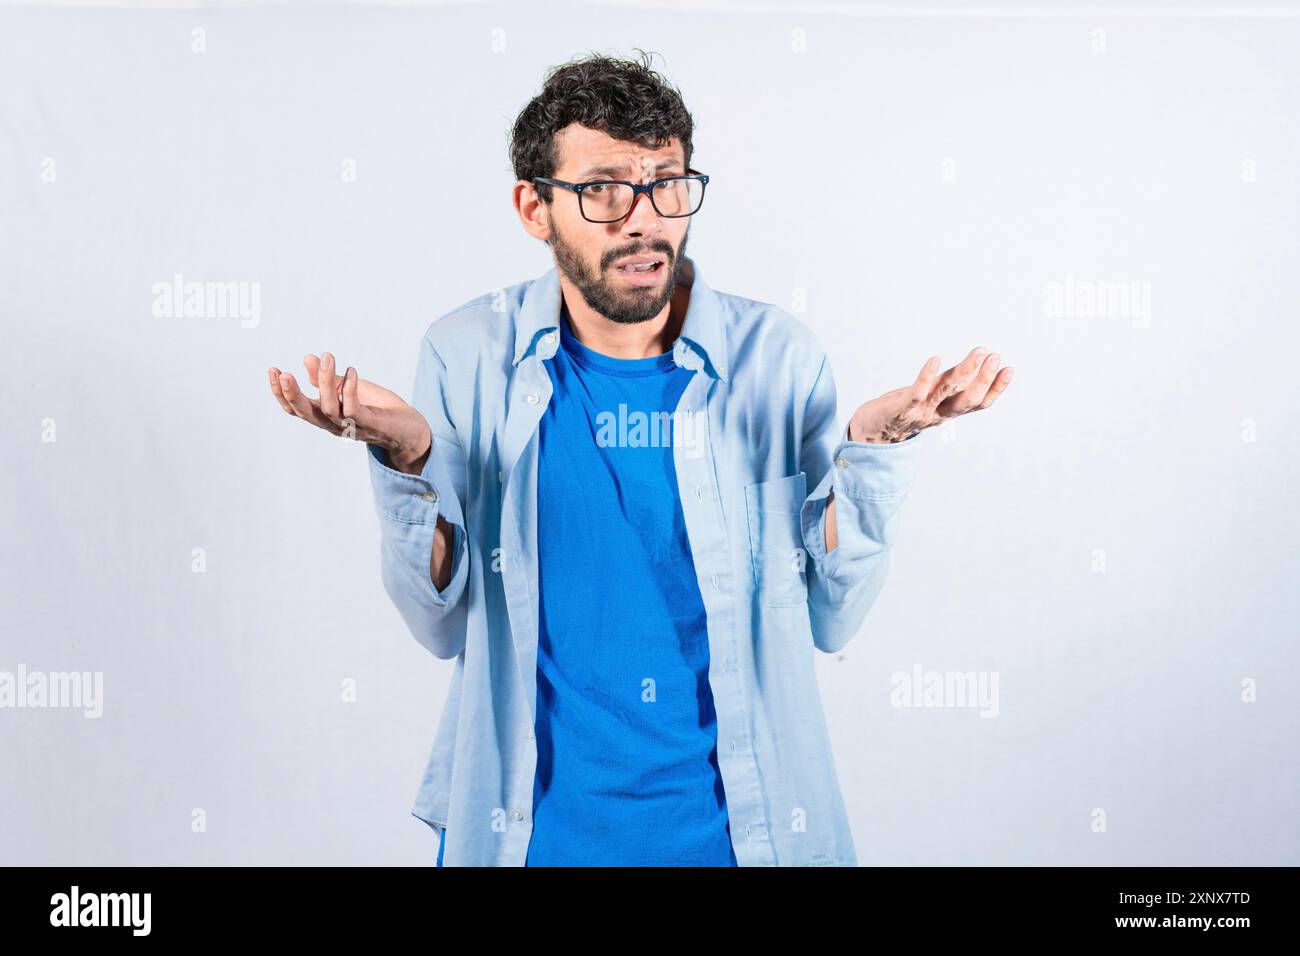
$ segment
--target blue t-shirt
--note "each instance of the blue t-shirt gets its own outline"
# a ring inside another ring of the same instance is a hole
[[[716,716],[708,678],[709,650],[706,619],[677,490],[672,441],[678,400],[694,372],[676,365],[671,354],[623,360],[593,351],[577,341],[562,310],[561,347],[546,365],[555,390],[541,422],[538,473],[539,628],[536,738],[538,754],[528,866],[735,866],[723,785],[716,754]]]
[[[737,866],[716,750],[716,716],[708,678],[709,652],[705,610],[698,587],[677,488],[672,442],[692,440],[689,430],[674,429],[673,413],[693,371],[676,366],[671,353],[639,359],[617,359],[588,349],[572,335],[565,309],[561,321],[561,347],[546,365],[555,390],[541,422],[538,479],[539,628],[536,736],[538,755],[528,866]],[[442,866],[445,835],[441,837],[437,865]]]

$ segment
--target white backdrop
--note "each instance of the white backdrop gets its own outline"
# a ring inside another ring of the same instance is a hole
[[[713,288],[783,305],[814,326],[834,360],[842,411],[910,380],[931,353],[950,366],[976,344],[998,351],[1017,377],[995,408],[931,432],[883,595],[844,653],[817,657],[823,700],[863,864],[1300,864],[1297,669],[1296,361],[1300,249],[1300,9],[1279,3],[1223,16],[1223,5],[1128,6],[1082,15],[1044,4],[967,5],[443,3],[439,4],[34,4],[0,8],[0,302],[4,349],[0,672],[101,675],[96,717],[81,707],[0,707],[0,862],[19,864],[433,863],[438,838],[409,814],[451,671],[412,639],[383,591],[364,449],[286,417],[267,390],[265,370],[323,350],[409,397],[419,339],[430,320],[475,296],[543,273],[551,260],[513,215],[506,132],[549,66],[590,51],[654,50],[697,121],[695,166],[713,178],[689,248]],[[257,290],[257,314],[194,318],[157,315],[155,286],[177,276]],[[996,706],[905,707],[896,675],[922,671],[984,680]]]

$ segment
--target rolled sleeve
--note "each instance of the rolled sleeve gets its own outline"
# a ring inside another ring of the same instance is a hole
[[[413,404],[431,424],[432,444],[421,473],[408,474],[393,468],[384,448],[368,443],[367,460],[380,528],[381,576],[385,589],[414,637],[438,658],[451,659],[464,649],[467,614],[464,597],[468,582],[469,549],[460,491],[464,484],[465,456],[460,444],[448,436],[452,428],[440,413],[443,406],[439,398],[444,367],[426,338],[419,363]],[[451,577],[446,587],[439,591],[430,576],[433,548],[439,516],[453,528]]]
[[[834,574],[841,550],[848,544],[850,554],[863,543],[853,540],[855,535],[869,537],[885,529],[879,520],[886,511],[896,510],[913,483],[919,464],[919,444],[925,432],[920,432],[903,441],[891,443],[867,443],[848,440],[847,429],[832,454],[832,468],[828,469],[818,486],[806,499],[801,512],[802,529],[809,556],[815,563],[822,565],[823,573]],[[823,518],[833,490],[836,503],[837,548],[828,553],[825,546]],[[880,506],[892,504],[894,509]]]
[[[886,580],[891,548],[897,536],[900,509],[916,475],[924,431],[894,444],[849,441],[847,428],[840,429],[836,423],[834,386],[828,363],[824,362],[811,394],[805,417],[805,470],[821,477],[800,508],[801,530],[809,562],[809,609],[815,646],[828,653],[839,650],[857,633]],[[832,491],[834,495],[837,542],[835,549],[827,553],[824,532],[826,513]]]

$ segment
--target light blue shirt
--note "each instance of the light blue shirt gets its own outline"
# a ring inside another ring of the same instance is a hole
[[[678,402],[673,455],[683,514],[707,620],[710,682],[717,718],[717,757],[724,784],[733,847],[739,866],[855,866],[858,860],[830,749],[814,668],[814,651],[837,652],[856,634],[885,580],[891,546],[925,432],[899,443],[852,443],[837,418],[836,389],[827,355],[809,326],[777,306],[709,289],[691,257],[684,258],[682,281],[692,287],[688,309],[672,354],[676,364],[694,373]],[[428,419],[434,442],[422,475],[407,475],[390,468],[382,448],[366,446],[380,528],[381,580],[413,636],[436,657],[455,661],[448,695],[412,813],[442,834],[444,866],[524,866],[532,830],[538,645],[537,497],[538,427],[553,390],[545,365],[559,347],[561,287],[555,268],[536,278],[474,299],[431,323],[421,342],[411,403]],[[451,581],[440,593],[430,578],[430,557],[438,515],[455,528]],[[822,524],[830,492],[836,500],[837,548],[826,553]]]

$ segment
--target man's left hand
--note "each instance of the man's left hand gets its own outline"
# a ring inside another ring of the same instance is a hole
[[[894,443],[912,437],[920,431],[969,412],[989,407],[1006,389],[1012,379],[1013,369],[1008,367],[999,370],[1000,360],[998,355],[978,346],[960,363],[938,375],[939,356],[931,356],[912,385],[892,390],[862,405],[851,417],[849,437],[852,441],[875,443]]]

